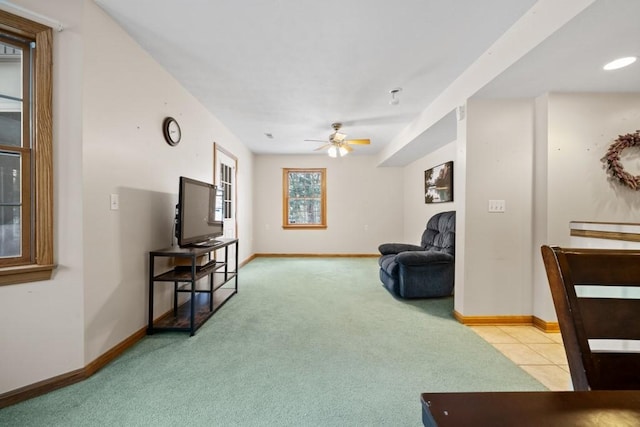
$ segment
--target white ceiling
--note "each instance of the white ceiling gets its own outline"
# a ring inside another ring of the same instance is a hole
[[[640,56],[640,0],[598,0],[508,69],[475,95],[483,97],[532,97],[551,91],[574,92],[640,92],[640,61],[627,68],[614,71],[603,71],[602,66],[614,59],[627,56]]]
[[[342,122],[348,138],[371,138],[371,146],[355,146],[356,154],[377,154],[388,144],[535,4],[535,0],[286,0],[188,0],[95,0],[127,32],[255,153],[294,154],[311,154],[319,144],[304,139],[328,139],[332,122]],[[615,79],[601,71],[602,63],[619,55],[640,55],[640,0],[598,0],[475,95],[486,97],[536,96],[549,90],[566,91],[640,91],[640,65],[616,72]],[[448,114],[440,123],[437,135],[447,134],[455,123],[455,115]],[[402,87],[399,106],[389,105],[390,89]]]

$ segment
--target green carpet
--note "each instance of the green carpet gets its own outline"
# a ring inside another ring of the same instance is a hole
[[[377,260],[373,258],[259,258],[240,269],[239,292],[192,337],[185,333],[159,333],[148,337],[86,381],[10,407],[0,410],[0,425],[5,426],[346,426],[421,426],[420,393],[428,391],[468,391],[547,390],[543,386],[470,330],[453,319],[453,298],[406,301],[395,299],[381,285],[378,278]]]

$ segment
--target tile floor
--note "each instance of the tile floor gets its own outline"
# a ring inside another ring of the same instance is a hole
[[[519,366],[551,390],[558,391],[572,390],[571,380],[565,352],[560,333],[546,333],[533,326],[470,326],[470,328]]]

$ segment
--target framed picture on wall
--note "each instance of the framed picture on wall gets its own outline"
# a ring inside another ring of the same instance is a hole
[[[425,171],[424,175],[425,189],[425,203],[430,203],[453,202],[453,161],[450,161],[434,167]]]

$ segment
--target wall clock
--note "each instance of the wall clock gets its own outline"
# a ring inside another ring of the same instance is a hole
[[[166,140],[169,145],[173,146],[177,145],[180,141],[181,137],[181,131],[180,127],[178,123],[175,119],[171,117],[164,118],[163,126],[163,130],[164,136]]]

